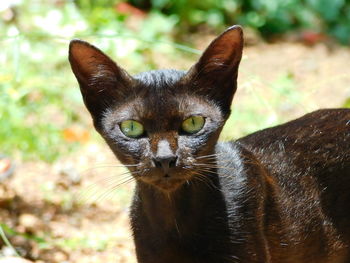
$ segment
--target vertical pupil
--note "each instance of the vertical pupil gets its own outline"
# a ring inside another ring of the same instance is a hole
[[[191,118],[192,122],[192,125],[195,126],[195,122],[194,118]]]
[[[132,121],[131,124],[129,125],[131,125],[130,129],[133,130],[134,130],[134,123]]]

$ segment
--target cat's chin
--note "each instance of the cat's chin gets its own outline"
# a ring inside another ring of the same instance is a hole
[[[157,188],[157,189],[167,193],[175,191],[185,184],[191,177],[192,176],[188,175],[182,173],[181,175],[174,174],[170,175],[166,175],[145,177],[142,180],[143,182],[152,186],[153,187]]]
[[[168,179],[161,179],[157,180],[151,184],[160,190],[166,192],[171,192],[175,191],[181,187],[186,181],[187,180],[179,179],[175,179],[172,178]]]

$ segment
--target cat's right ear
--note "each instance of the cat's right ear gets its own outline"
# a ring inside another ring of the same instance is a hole
[[[117,103],[126,95],[132,85],[133,80],[131,76],[114,62],[110,58],[97,48],[82,40],[71,40],[69,47],[69,60],[72,70],[76,77],[80,86],[80,89],[86,106],[93,118],[95,126],[98,125],[104,111]]]
[[[238,68],[242,57],[243,43],[243,34],[241,26],[233,26],[229,28],[215,39],[214,39],[203,53],[199,60],[189,71],[184,79],[185,83],[196,93],[207,97],[219,105],[226,117],[230,112],[230,108],[231,102],[237,87]]]

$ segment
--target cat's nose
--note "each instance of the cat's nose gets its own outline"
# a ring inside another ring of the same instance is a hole
[[[169,155],[167,156],[158,156],[154,158],[153,159],[153,160],[155,167],[162,168],[166,173],[168,170],[168,169],[176,166],[177,156],[175,155]]]

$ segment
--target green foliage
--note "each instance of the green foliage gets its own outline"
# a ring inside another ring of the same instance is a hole
[[[62,130],[74,120],[75,116],[69,106],[74,104],[74,99],[77,95],[69,97],[72,92],[61,93],[63,87],[69,87],[65,73],[62,67],[65,64],[63,55],[59,55],[62,51],[63,46],[39,35],[40,41],[33,40],[23,35],[2,41],[2,56],[5,61],[4,70],[0,74],[0,138],[6,138],[0,141],[0,151],[9,154],[18,152],[25,153],[21,156],[27,159],[35,159],[39,158],[48,161],[52,161],[57,157],[59,152],[65,152],[71,148],[73,144],[62,145]]]
[[[258,130],[276,125],[284,121],[283,115],[294,108],[304,99],[303,96],[298,89],[293,75],[287,72],[286,72],[267,85],[263,91],[255,87],[261,85],[262,81],[261,79],[252,77],[251,82],[245,83],[243,87],[248,91],[250,100],[244,100],[244,103],[240,103],[236,100],[233,106],[231,116],[227,121],[221,135],[221,139],[226,141],[241,137],[243,135],[249,134]]]
[[[129,0],[130,3],[141,8],[161,11],[163,14],[168,15],[176,16],[178,20],[179,30],[187,32],[192,29],[204,24],[210,27],[221,29],[226,26],[238,23],[255,29],[266,37],[277,34],[283,34],[293,30],[308,28],[316,32],[323,32],[332,35],[341,42],[345,44],[349,43],[350,37],[350,2],[343,0],[206,0],[198,1],[192,0],[188,1],[152,0],[147,1],[135,0]]]
[[[92,42],[114,58],[132,73],[158,68],[158,61],[165,57],[170,61],[174,61],[174,67],[181,69],[191,57],[200,51],[174,43],[174,30],[185,35],[203,25],[220,30],[231,24],[240,23],[256,29],[267,36],[305,27],[328,32],[345,43],[350,39],[350,3],[344,0],[302,0],[214,0],[190,1],[150,0],[146,1],[130,0],[129,3],[146,11],[143,11],[119,12],[117,6],[126,2],[110,0],[80,0],[63,2],[39,1],[23,1],[18,5],[13,7],[13,18],[7,20],[0,9],[0,42],[1,46],[0,63],[1,67],[0,78],[0,139],[0,153],[17,154],[26,159],[42,159],[48,161],[54,161],[62,154],[75,148],[77,142],[67,142],[63,135],[65,130],[75,124],[88,126],[81,118],[81,98],[77,84],[70,70],[67,60],[67,50],[69,40],[76,37]],[[279,94],[287,94],[292,97],[289,101],[294,103],[299,97],[293,93],[293,77],[287,74],[271,86],[277,87],[274,92],[277,104]],[[268,119],[261,118],[250,122],[243,133],[268,124],[273,124],[275,119],[272,114]],[[241,115],[242,121],[247,119],[250,111],[246,109],[245,113]],[[235,110],[233,116],[237,116],[239,110]],[[251,105],[252,112],[255,105]]]
[[[76,143],[67,143],[63,141],[62,131],[78,119],[72,108],[81,100],[77,89],[73,89],[73,79],[70,75],[67,63],[67,42],[62,41],[59,35],[72,29],[81,27],[81,23],[74,21],[66,21],[64,16],[71,16],[75,11],[67,6],[64,10],[50,9],[44,5],[35,3],[16,7],[19,14],[14,23],[0,21],[1,46],[2,50],[0,57],[2,71],[0,73],[0,139],[0,153],[17,154],[22,158],[29,159],[41,159],[47,161],[53,161],[62,153],[66,152],[74,147]],[[74,16],[80,16],[77,11]]]
[[[112,1],[87,1],[82,0],[76,5],[72,2],[56,4],[42,0],[38,1],[24,1],[19,5],[13,7],[14,20],[3,20],[0,12],[0,41],[1,47],[0,62],[1,66],[0,79],[0,152],[10,155],[17,154],[20,158],[29,159],[41,159],[47,161],[54,161],[61,155],[75,148],[79,141],[67,141],[64,137],[64,131],[74,125],[87,126],[81,119],[81,113],[87,113],[81,110],[82,104],[81,96],[67,59],[68,47],[69,40],[77,37],[91,42],[98,46],[133,72],[145,71],[156,67],[153,57],[155,53],[178,59],[185,55],[179,55],[176,50],[181,49],[191,53],[197,53],[193,49],[173,43],[169,33],[177,21],[155,12],[151,13],[146,20],[142,20],[142,26],[138,34],[124,25],[126,16],[117,13],[113,8]]]

